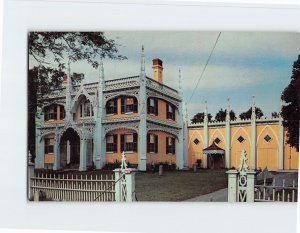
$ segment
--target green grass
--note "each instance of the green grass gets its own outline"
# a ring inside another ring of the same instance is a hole
[[[203,195],[227,187],[227,175],[224,169],[219,170],[200,170],[195,173],[191,171],[182,171],[164,172],[163,176],[159,176],[157,172],[155,173],[146,173],[138,172],[136,175],[136,194],[138,201],[181,201],[201,195]]]

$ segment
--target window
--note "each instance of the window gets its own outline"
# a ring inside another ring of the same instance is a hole
[[[264,138],[264,139],[267,143],[271,141],[273,139],[267,134]]]
[[[135,133],[131,134],[122,134],[121,137],[121,152],[125,151],[133,152],[137,152],[137,134]]]
[[[147,103],[148,109],[148,114],[151,114],[158,115],[158,100],[153,98],[149,98],[147,102],[149,103]]]
[[[171,137],[166,137],[166,153],[169,154],[175,154],[175,138]]]
[[[114,134],[116,135],[107,135],[106,140],[106,151],[109,152],[117,152],[117,145],[118,135]]]
[[[106,105],[106,113],[109,114],[117,114],[117,99],[113,99],[113,100],[108,101]]]
[[[148,134],[147,137],[147,152],[150,153],[158,153],[158,135],[152,134]]]
[[[64,106],[60,106],[60,118],[61,120],[65,118],[65,111]]]
[[[217,138],[213,141],[217,144],[218,144],[222,141],[218,138]]]
[[[237,140],[241,143],[243,143],[245,139],[241,136],[239,136]]]
[[[200,142],[197,138],[193,141],[195,145],[198,145]]]
[[[55,105],[51,105],[45,108],[45,121],[53,120],[57,120],[57,106]]]
[[[137,99],[133,97],[121,97],[121,113],[134,113],[132,112],[136,113],[137,111]]]
[[[94,115],[93,110],[93,108],[89,100],[86,100],[80,104],[80,117],[82,118],[86,117],[90,117]]]
[[[54,138],[45,138],[45,154],[52,154],[54,151]]]
[[[166,105],[167,119],[175,120],[175,108],[172,104],[168,104]]]

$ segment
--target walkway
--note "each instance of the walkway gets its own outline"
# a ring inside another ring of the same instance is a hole
[[[227,202],[228,198],[228,189],[226,188],[207,194],[203,195],[193,198],[184,201],[189,202]]]

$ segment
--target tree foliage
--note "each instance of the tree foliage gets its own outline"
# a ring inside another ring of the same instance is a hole
[[[279,117],[279,113],[277,112],[272,112],[271,114],[272,118],[278,118]]]
[[[37,108],[37,91],[43,95],[44,95],[61,86],[63,80],[63,76],[67,73],[67,63],[73,63],[84,60],[94,68],[97,68],[101,59],[106,57],[112,59],[126,59],[126,57],[118,54],[118,46],[114,40],[108,39],[105,37],[103,32],[30,32],[28,36],[28,51],[30,66],[28,72],[28,148],[34,156],[35,144],[35,115]],[[83,77],[82,74],[73,73],[72,78],[71,76],[73,84],[80,82]],[[37,65],[33,66],[34,62]]]
[[[249,119],[251,119],[252,111],[252,107],[250,107],[248,111],[244,112],[239,115],[240,119],[244,120]],[[257,119],[259,119],[264,115],[262,110],[258,107],[257,106],[255,110],[256,118]]]
[[[299,111],[300,95],[300,55],[299,55],[297,60],[294,62],[292,72],[291,80],[288,86],[284,90],[281,97],[286,104],[283,106],[282,110],[283,124],[285,128],[286,126],[287,132],[287,141],[291,146],[296,148],[299,152],[299,131],[300,109]]]
[[[198,113],[194,115],[194,116],[191,120],[192,123],[200,123],[204,122],[204,117],[205,113],[203,111],[202,113]],[[208,114],[208,121],[210,122],[212,118],[212,116],[209,112]]]
[[[224,109],[223,111],[222,107],[219,111],[220,112],[217,112],[215,116],[215,120],[221,122],[226,120],[226,110]],[[236,118],[235,114],[233,110],[230,110],[229,116],[230,114],[230,119],[231,121],[236,120]]]

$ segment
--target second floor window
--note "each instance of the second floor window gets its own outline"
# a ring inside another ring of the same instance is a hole
[[[171,137],[166,137],[166,154],[175,154],[175,138]]]
[[[93,113],[93,109],[91,104],[90,101],[86,100],[80,104],[80,116],[81,118],[90,117],[94,115]]]
[[[65,118],[65,110],[63,106],[60,106],[60,118],[61,120]]]
[[[51,105],[45,108],[45,121],[53,120],[57,120],[57,106],[55,105]]]
[[[122,134],[121,137],[121,152],[125,151],[130,152],[137,152],[137,134],[135,133],[131,134]]]
[[[147,152],[150,153],[158,153],[158,135],[152,134],[148,134],[147,137]]]
[[[149,98],[148,101],[148,114],[151,114],[158,115],[158,100],[153,98]]]
[[[118,135],[116,134],[112,135],[107,135],[106,140],[106,151],[109,152],[117,152],[117,145]]]
[[[167,119],[175,120],[175,109],[174,105],[170,104],[168,104],[166,105]]]
[[[112,99],[114,100],[110,100],[107,102],[106,109],[106,113],[109,114],[117,114],[117,99]]]
[[[121,113],[135,113],[139,112],[137,110],[138,108],[137,103],[137,99],[133,97],[121,97]]]
[[[54,138],[45,138],[45,145],[44,143],[45,154],[52,154],[54,151]]]

